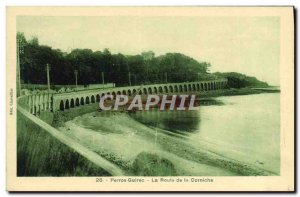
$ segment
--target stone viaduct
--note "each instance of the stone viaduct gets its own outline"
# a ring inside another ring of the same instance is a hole
[[[100,101],[100,97],[106,94],[117,95],[129,95],[129,96],[137,94],[145,95],[150,94],[162,94],[181,93],[203,91],[208,91],[222,89],[226,87],[227,83],[227,79],[216,79],[218,80],[203,81],[193,82],[177,83],[159,84],[147,85],[124,87],[119,87],[103,89],[98,89],[82,91],[78,91],[61,93],[40,93],[36,94],[28,95],[22,101],[27,111],[33,114],[36,114],[42,111],[50,111],[54,112],[59,110],[63,111],[71,108],[75,108],[83,105],[87,105],[98,102]]]

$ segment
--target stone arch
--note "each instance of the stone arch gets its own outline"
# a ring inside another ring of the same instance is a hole
[[[78,106],[80,105],[79,100],[79,98],[76,98],[76,100],[75,105]]]
[[[37,105],[37,108],[36,113],[38,113],[39,114],[41,110],[41,106],[39,105]]]
[[[188,91],[192,91],[192,85],[190,84],[188,84]]]
[[[86,105],[87,104],[90,104],[90,100],[88,96],[87,96],[85,100]]]
[[[211,82],[211,90],[215,89],[214,88],[214,84],[215,83]]]
[[[197,83],[197,91],[200,91],[200,84]]]
[[[74,100],[72,97],[70,104],[70,108],[74,108],[75,107]]]
[[[32,97],[33,96],[29,95],[27,100],[27,104],[31,106],[32,104]]]
[[[170,92],[173,93],[174,91],[173,86],[170,85],[169,88]]]
[[[95,103],[95,96],[93,94],[91,97],[91,103]]]
[[[136,88],[135,90],[134,88],[132,93],[135,95],[137,92]]]
[[[26,104],[28,105],[29,104],[29,100],[30,96],[27,96],[26,99]]]
[[[40,95],[38,94],[37,93],[36,98],[37,112],[38,112],[40,104]]]
[[[116,98],[116,93],[113,91],[112,93],[113,99]]]
[[[205,92],[206,91],[208,90],[208,86],[206,82],[204,85]]]
[[[51,94],[48,94],[48,99],[47,103],[48,107],[52,112],[53,110],[53,106],[52,108],[53,102],[52,103],[53,99],[53,98]]]
[[[85,98],[81,97],[80,102],[81,105],[84,105],[85,104],[84,99]]]
[[[43,110],[45,110],[46,112],[47,106],[47,98],[46,94],[43,94],[42,96],[43,98],[43,102],[42,100],[43,104]]]
[[[117,95],[121,95],[121,91],[117,91]]]
[[[205,90],[204,89],[204,86],[202,82],[201,85],[200,83],[201,91]]]
[[[195,91],[196,91],[196,84],[192,84],[192,90]]]
[[[183,92],[183,88],[182,85],[179,85],[179,92]]]
[[[183,87],[184,87],[184,92],[187,92],[188,91],[187,86],[185,83]]]
[[[45,94],[44,97],[44,107],[45,105],[44,109],[46,110],[49,109],[49,104],[48,106],[49,100],[49,94]]]
[[[143,93],[146,94],[148,93],[146,88],[143,88]]]
[[[98,93],[96,96],[96,102],[100,102],[100,95]]]
[[[42,93],[39,97],[40,109],[41,111],[44,110],[44,97]]]
[[[36,105],[34,105],[33,110],[33,114],[37,114],[37,109]],[[62,109],[63,112],[64,108],[64,106]],[[62,107],[64,105],[62,102]]]
[[[154,93],[157,94],[158,93],[157,88],[157,87],[152,88],[154,89]]]
[[[131,90],[126,91],[129,93],[127,93],[130,97],[131,95]]]
[[[60,102],[60,109],[59,107],[60,111],[64,111],[64,103],[62,99]],[[34,106],[33,114],[34,113],[35,115],[36,107],[37,106]]]
[[[36,112],[38,112],[38,111],[39,107],[38,109],[39,103],[39,96],[37,93],[34,98],[36,107],[37,107]]]
[[[211,90],[211,85],[208,81],[207,85],[208,83],[208,90]]]
[[[177,92],[178,92],[178,86],[176,84],[174,87],[174,91]]]
[[[69,109],[70,108],[69,104],[69,100],[67,99],[65,103],[65,109]]]
[[[152,90],[150,86],[148,89],[148,93],[151,94],[152,94]]]
[[[159,93],[163,93],[163,88],[160,86],[159,85],[158,91]]]
[[[168,87],[166,86],[164,86],[164,92],[167,93],[168,93]]]
[[[142,90],[139,90],[138,94],[141,95],[142,95]]]
[[[122,95],[126,95],[126,90],[123,90],[122,93]]]

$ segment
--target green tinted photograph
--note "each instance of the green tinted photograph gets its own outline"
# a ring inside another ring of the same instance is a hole
[[[280,137],[280,30],[281,22],[279,16],[157,16],[123,16],[116,14],[111,16],[68,16],[18,15],[16,21],[16,49],[17,139],[17,177],[97,177],[132,176],[141,177],[158,176],[162,177],[193,176],[281,176]]]

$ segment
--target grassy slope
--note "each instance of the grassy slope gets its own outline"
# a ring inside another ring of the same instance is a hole
[[[109,174],[102,169],[96,166],[74,151],[61,143],[39,127],[27,119],[22,114],[18,112],[17,117],[17,175],[20,176],[92,176],[109,176]]]

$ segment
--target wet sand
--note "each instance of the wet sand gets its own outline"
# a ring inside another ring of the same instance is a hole
[[[135,120],[126,113],[114,112],[106,113],[92,112],[94,113],[85,114],[65,123],[65,126],[59,128],[63,133],[97,153],[108,160],[116,164],[129,173],[127,174],[132,176],[132,166],[137,156],[141,153],[152,153],[166,159],[174,164],[177,175],[186,176],[204,176],[261,175],[274,175],[274,173],[267,171],[247,162],[241,162],[234,159],[234,155],[231,159],[226,155],[212,148],[211,143],[205,140],[199,141],[199,146],[186,140],[184,136],[161,129],[149,127]]]

